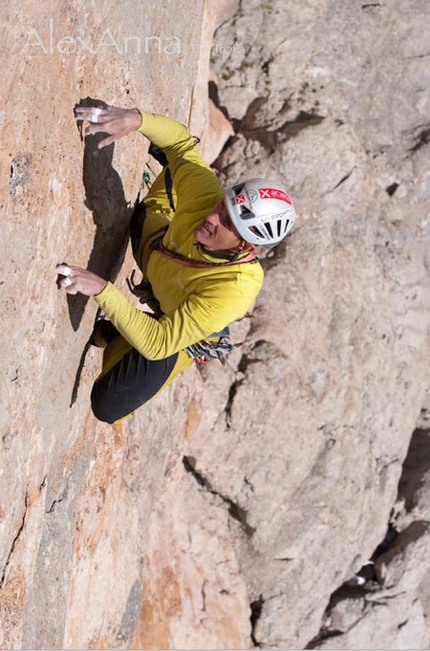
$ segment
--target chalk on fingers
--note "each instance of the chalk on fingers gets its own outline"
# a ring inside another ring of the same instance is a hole
[[[103,110],[102,108],[89,106],[91,107],[76,107],[74,110],[74,118],[78,121],[82,121],[86,120],[92,122],[97,123],[98,117],[102,114]]]
[[[65,264],[58,264],[56,267],[56,269],[57,273],[64,276],[68,276],[71,274],[71,270],[69,266]]]

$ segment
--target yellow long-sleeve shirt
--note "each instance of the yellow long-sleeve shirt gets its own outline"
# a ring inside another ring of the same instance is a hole
[[[109,282],[104,290],[94,298],[127,342],[147,358],[153,360],[165,358],[218,331],[245,314],[251,307],[262,285],[264,272],[258,262],[219,266],[220,259],[213,257],[197,246],[193,232],[196,226],[223,197],[222,187],[207,163],[201,157],[187,128],[171,119],[141,111],[142,121],[139,131],[163,149],[168,159],[175,196],[176,209],[163,239],[164,246],[190,259],[213,262],[214,266],[202,268],[185,265],[163,256],[157,251],[150,251],[147,243],[141,248],[137,262],[148,280],[164,314],[158,321],[133,306],[121,291]],[[153,207],[154,215],[172,217],[167,194],[164,200],[157,197]],[[155,219],[157,230],[161,223]]]

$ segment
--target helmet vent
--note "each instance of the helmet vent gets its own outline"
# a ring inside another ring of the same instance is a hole
[[[255,226],[250,226],[249,229],[251,232],[259,238],[264,239],[264,236],[262,232]]]
[[[252,218],[254,217],[254,213],[245,206],[243,204],[241,207],[241,218],[247,219]]]

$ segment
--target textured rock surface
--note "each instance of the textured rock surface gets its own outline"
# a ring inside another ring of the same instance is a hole
[[[1,163],[3,352],[1,415],[0,644],[3,648],[248,648],[429,648],[430,637],[428,408],[430,340],[428,135],[430,130],[428,2],[368,3],[288,0],[212,3],[145,2],[145,6],[104,4],[96,9],[80,2],[60,6],[46,0],[37,7],[1,9],[5,25]],[[53,266],[64,259],[112,277],[122,289],[133,264],[123,236],[147,160],[138,134],[101,153],[90,140],[83,144],[71,115],[74,104],[89,97],[126,106],[142,105],[188,122],[209,159],[216,156],[212,133],[219,134],[218,149],[229,134],[224,120],[207,125],[208,115],[227,115],[236,133],[215,163],[222,178],[230,181],[261,174],[287,179],[300,217],[292,237],[265,258],[266,282],[251,319],[235,326],[235,336],[246,341],[226,365],[191,370],[130,420],[113,428],[96,423],[88,408],[90,385],[100,365],[99,353],[86,345],[97,310],[90,300],[66,299],[54,287]],[[214,76],[210,93],[219,110],[209,109],[206,85],[210,52]],[[365,580],[356,579],[369,558],[373,563]],[[222,24],[210,42],[214,22]]]
[[[3,360],[1,414],[0,567],[0,645],[4,648],[56,648],[120,647],[132,640],[140,612],[142,568],[150,515],[161,489],[166,465],[185,417],[189,391],[179,385],[158,399],[132,422],[114,430],[96,423],[89,413],[89,389],[100,367],[100,353],[86,346],[96,313],[96,305],[79,297],[66,299],[55,287],[54,265],[64,259],[115,279],[126,292],[125,276],[133,267],[125,245],[126,225],[145,170],[145,142],[137,133],[107,150],[98,151],[92,138],[83,143],[73,118],[73,105],[89,97],[130,108],[137,105],[189,122],[191,115],[198,134],[204,126],[209,107],[192,93],[200,73],[208,77],[209,53],[201,55],[201,42],[212,38],[211,27],[200,2],[88,3],[56,3],[47,1],[15,7],[8,3],[1,10],[4,31],[2,53],[3,76],[1,177],[2,229],[2,342]]]
[[[253,530],[252,545],[238,544],[252,599],[260,599],[260,614],[253,637],[264,646],[300,647],[336,632],[337,637],[326,641],[331,648],[388,648],[403,648],[406,640],[424,649],[428,644],[426,569],[429,543],[425,514],[403,531],[400,514],[397,524],[399,550],[376,560],[384,566],[373,603],[366,597],[353,625],[342,628],[324,622],[320,637],[313,636],[328,600],[320,598],[351,577],[372,554],[385,535],[409,441],[428,388],[428,331],[430,302],[428,268],[429,211],[428,140],[429,111],[428,48],[421,27],[428,17],[428,5],[413,2],[413,14],[404,15],[401,3],[309,3],[269,3],[264,9],[255,1],[216,32],[220,45],[239,44],[228,60],[214,59],[219,101],[235,124],[237,137],[216,163],[233,180],[263,173],[288,179],[301,219],[288,244],[268,264],[268,281],[258,303],[229,412],[231,434],[248,441],[221,451],[220,469],[203,451],[196,455],[204,474],[211,473],[225,487],[232,454],[239,469],[228,493],[244,508]],[[259,436],[264,438],[264,446],[249,444]]]

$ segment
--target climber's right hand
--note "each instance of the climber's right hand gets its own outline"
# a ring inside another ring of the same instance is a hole
[[[85,269],[78,267],[69,265],[65,263],[56,264],[57,282],[57,287],[65,289],[66,293],[74,295],[79,292],[87,296],[95,296],[104,290],[108,282],[99,276]]]
[[[99,149],[107,146],[126,135],[130,132],[139,128],[141,124],[141,114],[138,109],[126,109],[105,105],[104,107],[88,106],[75,106],[74,111],[76,121],[87,121],[91,124],[85,129],[85,135],[91,135],[97,133],[106,133],[111,135],[97,143]]]

